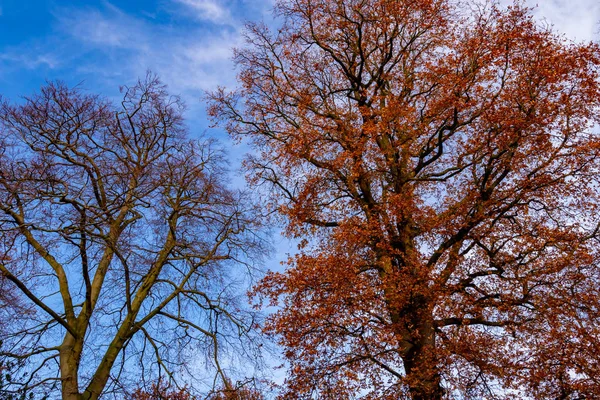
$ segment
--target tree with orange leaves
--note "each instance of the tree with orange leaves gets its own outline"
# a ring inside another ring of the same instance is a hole
[[[364,399],[521,398],[597,398],[600,394],[598,351],[600,347],[600,272],[598,265],[600,136],[598,130],[600,103],[600,46],[572,43],[533,21],[530,10],[517,3],[505,9],[490,1],[466,7],[447,0],[280,0],[276,8],[284,24],[275,34],[262,25],[248,25],[246,46],[235,53],[242,87],[236,92],[213,92],[211,112],[235,137],[249,137],[257,151],[247,162],[253,181],[273,187],[272,205],[286,218],[288,235],[303,239],[300,253],[290,259],[286,272],[270,274],[256,289],[280,306],[265,329],[277,335],[291,367],[282,398]]]

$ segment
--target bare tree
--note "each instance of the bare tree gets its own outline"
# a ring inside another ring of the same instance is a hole
[[[213,141],[187,140],[182,118],[183,105],[177,97],[169,96],[157,78],[149,75],[134,86],[122,88],[123,99],[118,107],[102,98],[52,83],[17,107],[4,102],[0,106],[0,278],[18,304],[34,305],[35,312],[12,320],[0,334],[4,345],[0,354],[2,361],[21,361],[20,378],[9,384],[11,392],[38,390],[68,399],[95,399],[105,393],[121,393],[129,382],[162,379],[171,381],[190,368],[189,359],[202,349],[208,363],[195,363],[212,367],[211,384],[228,383],[221,351],[237,346],[246,352],[253,315],[237,305],[236,294],[251,270],[250,260],[263,249],[258,220],[246,195],[228,189],[223,154]]]

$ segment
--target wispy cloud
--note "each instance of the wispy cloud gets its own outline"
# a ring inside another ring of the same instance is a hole
[[[181,93],[191,105],[197,104],[202,92],[220,85],[231,87],[235,85],[235,72],[231,62],[232,48],[242,44],[241,31],[242,19],[268,17],[266,10],[272,6],[271,1],[241,0],[162,0],[159,6],[137,14],[118,7],[105,0],[93,7],[88,5],[57,6],[53,11],[54,20],[52,34],[5,49],[0,55],[0,74],[6,78],[20,70],[39,70],[39,75],[51,79],[64,79],[85,80],[95,85],[111,88],[144,74],[148,68],[159,74],[175,93]],[[553,24],[557,30],[576,40],[587,40],[599,37],[600,3],[595,0],[550,0],[544,0],[535,10],[536,16]],[[527,0],[534,7],[537,0]]]
[[[44,36],[27,35],[18,40],[11,38],[12,44],[0,49],[0,78],[6,83],[26,70],[31,71],[30,80],[59,79],[74,83],[85,81],[90,87],[101,91],[108,90],[143,74],[149,69],[159,74],[175,94],[179,93],[188,98],[188,104],[197,104],[203,90],[209,90],[218,85],[235,86],[235,73],[231,60],[233,48],[242,44],[240,32],[245,19],[261,19],[272,6],[271,0],[166,0],[150,1],[142,7],[109,0],[98,0],[88,2],[64,1],[43,10],[50,13],[52,17],[44,27]]]
[[[535,7],[534,12],[537,17],[553,25],[554,29],[559,32],[564,34],[569,38],[578,41],[587,41],[600,37],[600,3],[596,0],[572,0],[568,1],[560,0],[527,0],[528,5]]]
[[[227,7],[217,0],[175,0],[176,2],[185,6],[195,12],[196,17],[202,20],[207,20],[219,24],[229,24],[232,20],[230,11]]]
[[[36,69],[42,67],[54,68],[58,66],[60,62],[53,53],[28,53],[15,49],[0,53],[0,62],[15,64],[27,69]]]
[[[235,82],[235,73],[231,61],[233,47],[241,45],[241,38],[238,27],[214,25],[211,29],[201,24],[189,24],[184,30],[170,24],[158,24],[151,20],[134,17],[113,6],[109,6],[104,9],[83,9],[61,10],[55,14],[61,30],[72,43],[71,48],[77,47],[79,52],[87,52],[94,55],[94,59],[72,66],[76,73],[105,79],[106,84],[120,84],[142,75],[149,69],[159,74],[164,82],[168,84],[172,92],[182,95],[190,106],[196,107],[203,91],[212,89],[219,85],[233,86]],[[211,17],[217,18],[229,14],[225,11],[206,8],[212,11]]]
[[[59,29],[64,32],[82,42],[110,48],[115,47],[129,49],[139,49],[147,46],[148,34],[146,27],[143,22],[126,14],[116,7],[107,3],[105,10],[93,9],[59,9],[55,14]]]

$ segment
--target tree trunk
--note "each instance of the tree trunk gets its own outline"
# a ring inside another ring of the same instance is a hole
[[[383,267],[380,275],[384,283],[385,298],[392,323],[400,344],[400,351],[405,370],[405,382],[409,388],[412,400],[441,400],[444,395],[435,350],[435,330],[432,313],[431,298],[426,294],[421,293],[423,288],[427,288],[427,280],[419,276],[419,270],[414,270],[408,275],[400,275],[394,272],[393,264],[390,257],[384,256],[380,258],[380,262]],[[401,250],[409,249],[408,254],[415,253],[413,244],[408,241]],[[411,294],[404,300],[399,294],[408,292]],[[407,265],[401,260],[397,260],[396,265]],[[418,266],[418,261],[413,263]],[[412,282],[411,286],[406,284]]]
[[[424,318],[419,321],[415,321],[417,327],[416,331],[412,331],[410,342],[403,357],[406,376],[406,381],[409,387],[412,400],[441,400],[444,394],[439,373],[437,366],[435,354],[435,334],[431,318]]]
[[[91,381],[81,397],[82,400],[95,400],[99,398],[108,381],[112,367],[122,347],[125,340],[118,336],[109,346]]]
[[[82,350],[83,341],[76,338],[67,332],[60,348],[59,359],[61,378],[62,400],[82,400],[81,396],[79,392],[78,373],[79,364]]]

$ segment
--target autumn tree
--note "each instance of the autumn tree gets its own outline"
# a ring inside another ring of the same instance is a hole
[[[281,306],[266,325],[266,331],[277,335],[290,365],[283,398],[364,399],[521,398],[575,399],[600,397],[598,351],[600,347],[600,270],[598,265],[600,118],[600,49],[597,43],[576,44],[536,23],[519,1],[506,9],[493,2],[456,2],[445,0],[279,0],[275,9],[283,24],[275,33],[259,23],[247,26],[247,44],[235,53],[241,87],[235,92],[220,90],[212,93],[211,113],[236,137],[248,137],[257,151],[246,161],[252,181],[272,188],[271,206],[286,218],[288,235],[301,240],[300,253],[290,259],[285,273],[272,273],[258,286],[258,292]]]
[[[170,96],[156,77],[149,75],[134,86],[123,88],[123,99],[118,105],[77,88],[71,89],[61,84],[49,84],[19,105],[0,104],[0,282],[3,319],[11,309],[10,323],[2,325],[0,361],[4,365],[19,365],[19,374],[4,390],[19,393],[33,391],[64,399],[96,399],[104,393],[121,393],[132,381],[137,385],[160,378],[174,388],[178,377],[203,375],[201,360],[218,382],[228,378],[222,357],[238,348],[256,360],[251,347],[245,347],[254,317],[237,303],[238,289],[252,267],[249,263],[263,245],[253,207],[245,194],[227,188],[227,171],[222,152],[213,140],[188,140],[182,117],[183,105],[177,97]],[[17,311],[16,306],[27,308],[27,315]],[[190,359],[194,359],[195,367],[191,372]]]

